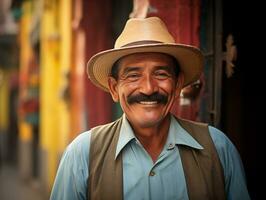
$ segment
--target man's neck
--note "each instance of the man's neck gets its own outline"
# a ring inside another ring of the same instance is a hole
[[[170,125],[171,118],[169,114],[158,125],[151,127],[144,127],[146,128],[140,127],[135,127],[133,126],[134,133],[135,135],[138,139],[147,152],[151,157],[154,163],[156,161],[162,150],[165,144],[167,138]]]

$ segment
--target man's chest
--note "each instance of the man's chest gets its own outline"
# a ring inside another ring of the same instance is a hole
[[[125,199],[182,199],[188,199],[187,191],[184,173],[178,149],[177,147],[168,150],[164,149],[155,164],[144,149],[133,141],[133,142],[126,147],[123,151],[123,179],[124,195]]]

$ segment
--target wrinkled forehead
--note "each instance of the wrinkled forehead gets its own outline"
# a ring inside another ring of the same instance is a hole
[[[163,64],[170,65],[174,64],[174,62],[175,58],[167,54],[154,52],[150,52],[146,53],[146,52],[144,53],[136,53],[128,55],[123,57],[118,60],[118,64],[121,66],[122,65],[129,65],[135,63],[140,63],[149,61],[154,62],[160,63]]]
[[[120,73],[122,68],[133,66],[136,67],[137,65],[148,61],[151,62],[155,62],[157,66],[165,66],[170,67],[170,71],[171,69],[175,73],[176,77],[178,76],[180,71],[180,67],[178,62],[174,57],[167,54],[154,52],[145,53],[147,52],[143,53],[136,53],[125,56],[116,61],[114,65],[112,66],[110,75],[113,77],[117,79],[118,77],[119,71]]]

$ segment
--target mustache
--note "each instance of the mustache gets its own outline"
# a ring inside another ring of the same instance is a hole
[[[159,93],[157,92],[155,93],[154,93],[150,95],[140,94],[132,95],[127,97],[127,102],[130,104],[137,103],[145,101],[149,102],[150,101],[157,101],[159,103],[166,104],[168,100],[167,96]]]

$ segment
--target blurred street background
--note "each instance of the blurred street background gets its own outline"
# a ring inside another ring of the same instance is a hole
[[[259,94],[250,92],[255,84],[250,82],[249,77],[253,73],[246,69],[252,67],[248,59],[248,53],[246,38],[243,34],[245,27],[240,26],[242,20],[246,18],[246,12],[240,9],[242,1],[219,0],[215,1],[205,0],[169,0],[165,1],[155,0],[0,0],[0,200],[13,200],[18,199],[25,200],[37,200],[48,199],[60,158],[65,148],[78,134],[97,125],[106,123],[116,119],[123,114],[118,104],[113,103],[109,94],[98,89],[90,83],[86,74],[86,64],[90,57],[100,51],[112,48],[126,21],[130,17],[139,17],[158,16],[163,19],[177,42],[197,46],[203,51],[205,58],[204,74],[193,84],[183,89],[182,94],[173,107],[172,111],[175,115],[188,119],[205,122],[217,127],[224,131],[237,147],[243,161],[247,177],[248,188],[253,199],[257,199],[256,184],[256,141],[259,130],[253,112],[254,99],[259,99]],[[258,114],[263,112],[258,109]]]

